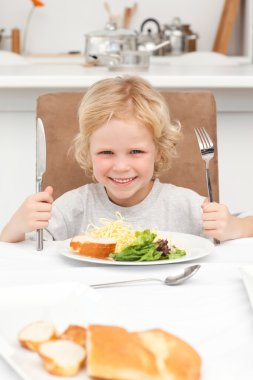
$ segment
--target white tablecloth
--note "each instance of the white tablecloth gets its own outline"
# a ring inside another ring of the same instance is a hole
[[[86,322],[90,323],[113,324],[125,327],[130,330],[139,330],[157,327],[162,328],[182,338],[192,345],[200,354],[203,362],[202,373],[202,380],[247,380],[253,378],[253,311],[241,277],[240,268],[246,266],[253,265],[253,238],[227,242],[216,246],[213,253],[197,261],[202,266],[197,274],[182,285],[171,287],[155,284],[93,290],[92,300],[86,301],[90,307],[86,315]],[[45,243],[45,249],[41,252],[35,251],[35,242],[25,242],[17,244],[0,243],[0,300],[8,312],[9,305],[6,296],[12,287],[13,291],[31,289],[36,285],[41,286],[48,284],[60,286],[66,282],[85,285],[94,283],[148,277],[164,278],[168,275],[182,270],[184,266],[196,263],[192,262],[168,265],[139,267],[101,266],[71,260],[60,255],[61,243]],[[0,363],[0,379],[13,380],[20,379],[1,358]],[[19,318],[18,313],[13,315],[14,320]]]

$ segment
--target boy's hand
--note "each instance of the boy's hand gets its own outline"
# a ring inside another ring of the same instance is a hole
[[[204,233],[208,236],[222,241],[231,239],[235,239],[240,237],[240,223],[239,219],[231,214],[226,206],[215,202],[209,203],[207,197],[201,206],[203,211],[203,225]]]
[[[28,232],[33,231],[37,229],[42,229],[48,227],[49,220],[51,216],[52,205],[53,201],[53,188],[49,185],[44,191],[32,195],[27,198],[18,210],[16,214],[15,214],[17,218],[16,222],[21,222],[23,227],[22,228],[24,233]]]
[[[49,221],[51,214],[53,199],[53,188],[49,185],[44,191],[32,195],[27,198],[13,216],[2,232],[1,237],[1,241],[15,242],[20,241],[25,239],[25,233],[33,231],[38,229],[42,229],[48,227]]]

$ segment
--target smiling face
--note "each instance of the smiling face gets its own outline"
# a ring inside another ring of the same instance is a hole
[[[92,133],[90,140],[90,151],[93,168],[93,174],[97,181],[105,186],[108,196],[114,203],[124,207],[132,206],[137,204],[145,198],[151,190],[153,183],[152,179],[154,171],[154,164],[157,158],[156,150],[152,134],[147,128],[140,124],[134,119],[122,120],[112,119],[104,124]]]

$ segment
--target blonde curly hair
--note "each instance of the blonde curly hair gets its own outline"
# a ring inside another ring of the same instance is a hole
[[[161,172],[170,168],[172,159],[176,156],[176,144],[181,139],[180,122],[172,123],[167,105],[162,95],[150,85],[147,81],[140,77],[134,76],[125,76],[105,79],[97,82],[90,87],[82,99],[78,112],[79,124],[80,131],[76,136],[73,143],[75,157],[80,166],[84,170],[87,175],[92,175],[92,164],[90,154],[89,140],[92,133],[98,128],[108,121],[112,117],[117,119],[126,120],[130,117],[134,118],[151,131],[160,160],[154,164],[154,176],[158,176]]]

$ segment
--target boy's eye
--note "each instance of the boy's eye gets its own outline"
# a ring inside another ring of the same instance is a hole
[[[100,155],[104,155],[102,154],[107,155],[113,154],[113,152],[109,150],[107,150],[99,152]]]
[[[139,154],[143,153],[143,151],[136,149],[135,149],[131,151],[131,154]]]

